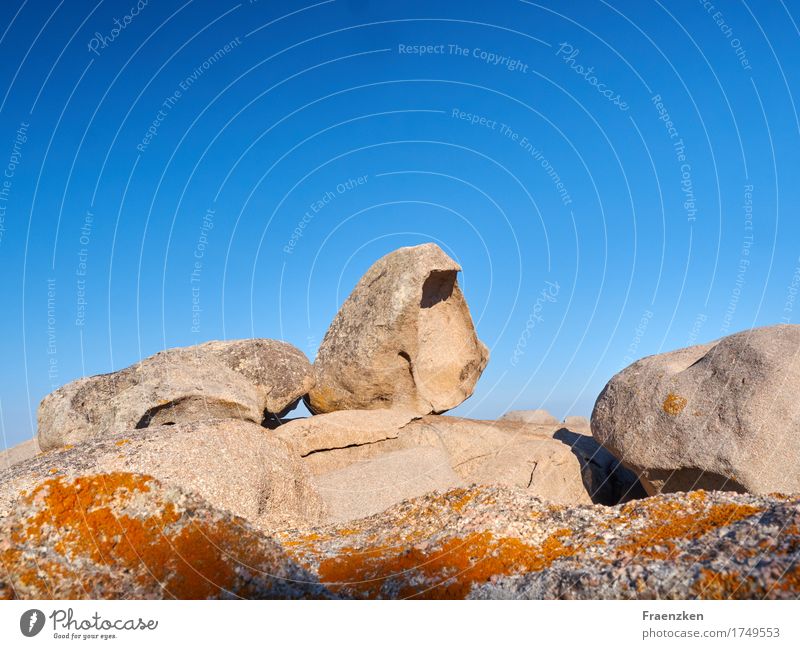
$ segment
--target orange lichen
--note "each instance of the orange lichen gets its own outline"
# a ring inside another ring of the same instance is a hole
[[[776,581],[769,583],[760,581],[749,575],[743,576],[735,571],[719,572],[703,568],[700,572],[700,578],[693,584],[692,591],[697,597],[705,599],[759,599],[767,597],[778,592],[788,592],[796,595],[800,590],[800,564],[781,573]]]
[[[475,532],[463,538],[450,538],[435,549],[377,547],[366,550],[344,549],[335,557],[322,561],[318,569],[321,581],[333,590],[364,597],[396,596],[406,598],[418,596],[439,599],[460,599],[465,597],[476,584],[485,583],[494,577],[542,570],[558,559],[575,555],[581,548],[565,544],[563,538],[570,536],[570,530],[563,529],[555,532],[539,546],[529,545],[516,538],[496,538],[489,532]],[[397,581],[397,593],[392,592],[393,579]]]
[[[748,581],[736,572],[717,572],[707,569],[702,569],[700,578],[694,584],[692,590],[695,595],[703,599],[720,600],[735,598],[737,594],[741,597],[745,597],[749,594]]]
[[[38,562],[33,568],[25,564],[17,549],[12,548],[0,554],[0,567],[21,585],[30,587],[41,594],[50,592],[47,581],[57,580],[65,565],[88,560],[98,566],[95,582],[110,568],[113,574],[127,576],[140,586],[151,588],[161,586],[167,595],[183,599],[209,598],[234,589],[237,581],[236,556],[246,557],[250,565],[266,559],[259,555],[256,538],[226,521],[214,522],[183,521],[174,504],[150,497],[143,513],[132,515],[126,509],[137,495],[151,491],[152,477],[126,473],[109,473],[96,476],[80,477],[68,483],[60,479],[47,480],[26,499],[35,506],[35,513],[14,527],[11,536],[12,543],[30,546],[49,546],[65,559],[64,564]],[[86,596],[78,581],[70,597]],[[112,583],[109,576],[108,588],[120,587],[120,583]]]
[[[644,514],[651,523],[640,530],[631,533],[627,541],[618,549],[639,556],[656,559],[667,559],[675,553],[676,541],[694,540],[715,529],[723,527],[757,514],[763,510],[755,506],[732,503],[718,503],[705,507],[702,503],[706,496],[704,491],[690,493],[684,502],[674,501],[645,501],[643,505],[629,504],[621,509],[622,516],[615,520],[619,522],[631,517],[638,508],[644,508]]]
[[[673,393],[669,393],[663,403],[662,408],[665,413],[675,416],[681,413],[687,404],[687,400],[681,396]]]
[[[464,490],[464,493],[456,501],[451,504],[452,509],[458,512],[462,512],[469,502],[474,498],[476,494],[474,490]]]
[[[119,447],[123,446],[126,444],[130,443],[131,440],[129,439],[120,439],[122,440],[118,440],[115,444]]]

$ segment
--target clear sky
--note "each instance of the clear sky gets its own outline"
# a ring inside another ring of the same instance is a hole
[[[435,241],[463,266],[461,284],[491,359],[473,397],[454,411],[463,416],[494,418],[511,408],[545,407],[558,416],[589,413],[598,393],[613,374],[640,356],[707,341],[748,327],[800,320],[800,305],[792,300],[800,283],[800,218],[798,211],[800,8],[796,2],[623,0],[465,2],[348,0],[273,2],[119,0],[81,3],[7,0],[0,4],[0,167],[0,266],[4,312],[0,324],[2,442],[11,445],[34,434],[36,406],[46,393],[81,376],[117,370],[161,349],[215,339],[266,337],[287,339],[312,357],[337,309],[371,262],[397,247]]]

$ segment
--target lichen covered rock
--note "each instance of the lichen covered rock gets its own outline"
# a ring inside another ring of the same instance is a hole
[[[403,503],[381,514],[354,523],[314,530],[309,533],[280,533],[277,538],[334,593],[357,598],[574,598],[578,599],[749,598],[797,598],[800,592],[800,500],[705,492],[659,496],[612,508],[593,505],[570,507],[548,505],[520,490],[503,487],[475,487],[434,494]]]
[[[323,520],[324,506],[302,462],[281,440],[270,438],[268,430],[250,422],[233,419],[223,419],[166,426],[154,426],[122,432],[118,435],[95,437],[71,447],[49,452],[15,465],[0,474],[0,515],[9,510],[22,491],[29,491],[43,479],[60,476],[71,478],[92,474],[123,471],[151,475],[165,484],[197,493],[214,506],[246,519],[262,530],[269,531],[283,527],[315,524]]]
[[[153,599],[162,598],[195,599],[244,597],[257,598],[325,597],[327,592],[276,543],[239,518],[218,511],[199,498],[162,484],[148,476],[121,472],[79,477],[74,479],[54,478],[45,481],[19,502],[13,514],[0,520],[0,599]]]
[[[72,479],[50,478],[39,485],[0,520],[0,598],[147,598],[274,597],[411,598],[794,598],[800,595],[800,498],[697,491],[690,494],[661,495],[615,507],[588,505],[570,507],[549,505],[519,489],[504,487],[459,488],[406,501],[381,513],[353,522],[262,534],[242,520],[216,510],[200,499],[140,474],[110,473]]]

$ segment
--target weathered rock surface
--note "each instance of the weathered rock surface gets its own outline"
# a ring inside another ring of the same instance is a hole
[[[324,452],[373,444],[397,437],[401,428],[416,416],[410,411],[397,409],[363,410],[341,411],[294,420],[275,428],[274,436],[286,442],[297,455],[304,458],[315,454],[321,454],[308,462],[315,474],[332,467],[324,466]]]
[[[330,596],[314,576],[303,568],[280,545],[239,518],[216,509],[198,497],[164,485],[150,477],[129,473],[105,473],[68,479],[61,477],[47,479],[17,503],[13,512],[0,520],[0,599],[126,599],[289,598]]]
[[[26,460],[35,456],[41,452],[39,448],[37,440],[33,438],[16,445],[7,449],[0,451],[0,471],[8,468],[13,465]]]
[[[419,418],[406,411],[380,410],[376,411],[342,411],[294,421],[279,427],[272,433],[289,443],[314,476],[324,476],[332,472],[345,476],[349,467],[379,460],[388,454],[413,449],[437,449],[449,459],[449,468],[463,483],[502,484],[524,488],[551,502],[567,504],[588,503],[616,504],[644,494],[635,476],[589,436],[576,434],[560,426],[537,426],[510,421],[493,422],[432,415]],[[390,505],[412,494],[397,492]],[[443,485],[455,486],[450,477],[445,477]],[[351,518],[359,515],[362,510],[354,510]]]
[[[70,478],[98,473],[128,472],[152,475],[166,485],[179,487],[188,492],[196,492],[214,506],[242,517],[264,530],[321,522],[324,514],[324,506],[301,461],[282,441],[268,438],[269,431],[255,424],[240,420],[227,419],[168,426],[157,426],[128,431],[116,436],[94,438],[70,448],[41,455],[0,472],[0,515],[9,510],[24,491],[28,492],[44,478],[62,476]]]
[[[461,479],[450,467],[449,457],[440,449],[429,447],[418,447],[386,453],[366,462],[361,462],[315,477],[314,482],[328,510],[327,522],[342,522],[376,514],[401,501],[435,491],[444,491],[461,485]]]
[[[304,354],[287,343],[266,338],[228,341],[214,341],[191,347],[166,350],[118,372],[84,378],[61,387],[43,400],[38,411],[38,440],[42,449],[47,450],[73,444],[95,436],[168,423],[184,423],[215,418],[232,418],[262,423],[267,413],[281,413],[290,408],[313,386],[313,369]]]
[[[399,407],[419,414],[440,413],[456,406],[469,397],[488,360],[489,350],[478,340],[469,311],[456,279],[460,267],[435,244],[401,248],[379,259],[361,279],[334,319],[320,347],[314,364],[316,384],[307,397],[309,408],[317,414],[345,410]]]
[[[381,514],[345,525],[319,528],[310,533],[290,531],[279,534],[277,540],[290,545],[293,556],[337,594],[358,598],[597,598],[620,599],[705,598],[797,598],[800,593],[800,501],[724,493],[695,492],[689,495],[664,495],[612,508],[599,506],[553,507],[520,490],[503,487],[473,487],[406,501]]]
[[[0,598],[181,598],[246,597],[646,599],[688,598],[797,599],[800,594],[800,499],[717,492],[661,495],[612,508],[593,505],[566,507],[544,503],[523,490],[506,487],[472,487],[431,494],[399,504],[382,513],[355,522],[279,532],[270,538],[240,519],[218,511],[199,498],[135,473],[110,473],[71,479],[49,478],[18,503],[11,515],[0,519]]]
[[[468,484],[474,483],[512,486],[528,489],[534,494],[551,502],[567,504],[592,503],[591,498],[584,485],[580,461],[568,445],[553,439],[552,430],[546,427],[537,428],[512,422],[494,422],[448,417],[427,416],[406,426],[399,437],[400,443],[410,446],[428,445],[442,448],[449,455],[454,471]]]
[[[745,331],[705,344],[645,358],[629,366],[611,379],[597,400],[592,417],[592,435],[641,476],[650,493],[691,490],[700,488],[745,491],[753,493],[800,492],[800,401],[797,397],[797,387],[800,383],[800,325],[781,325]]]
[[[501,421],[507,421],[531,424],[542,426],[554,426],[559,424],[559,420],[550,414],[547,410],[541,409],[533,410],[518,410],[510,411],[501,417]]]

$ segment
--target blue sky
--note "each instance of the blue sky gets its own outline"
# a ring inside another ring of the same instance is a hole
[[[624,1],[546,2],[392,2],[332,0],[328,2],[95,2],[74,3],[5,1],[0,8],[2,71],[0,115],[0,269],[5,313],[0,325],[2,435],[9,446],[34,434],[37,402],[52,389],[82,376],[119,369],[166,347],[250,336],[286,339],[312,358],[336,310],[371,262],[397,247],[435,241],[463,266],[461,282],[482,339],[493,355],[474,395],[454,413],[491,419],[511,408],[546,407],[558,416],[588,413],[607,379],[636,358],[756,326],[800,320],[795,293],[800,284],[800,222],[798,212],[800,8],[797,3]]]

